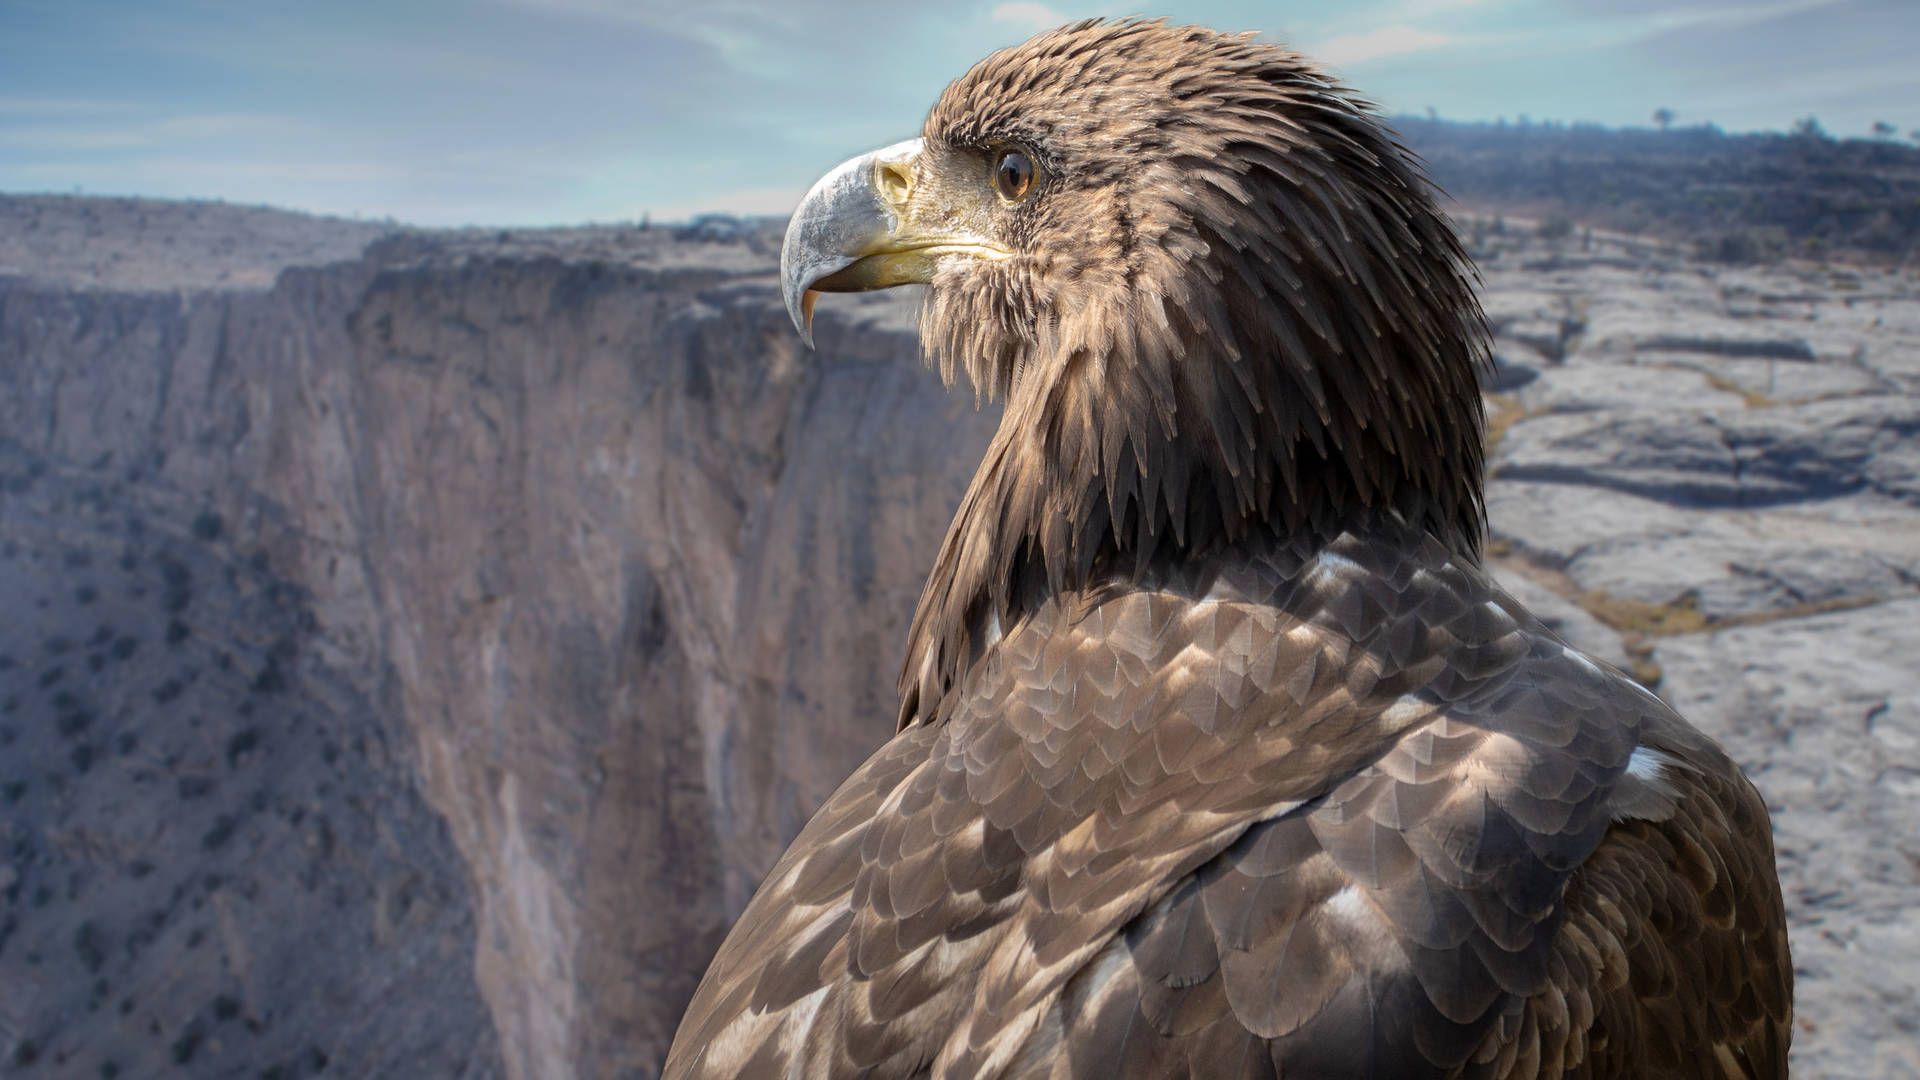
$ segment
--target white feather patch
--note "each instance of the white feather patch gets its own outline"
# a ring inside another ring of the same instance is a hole
[[[1678,765],[1671,757],[1657,750],[1646,747],[1636,747],[1629,757],[1624,772],[1610,795],[1610,816],[1616,821],[1639,819],[1659,821],[1667,820],[1678,808],[1680,793],[1670,781],[1669,772]]]
[[[1378,910],[1357,884],[1349,884],[1326,898],[1321,907],[1328,918],[1352,936],[1349,940],[1365,941],[1372,947],[1394,951],[1398,949],[1387,929]]]
[[[1663,772],[1671,763],[1670,759],[1659,751],[1644,747],[1637,747],[1629,757],[1626,769],[1627,773],[1643,781],[1658,784],[1664,784]]]

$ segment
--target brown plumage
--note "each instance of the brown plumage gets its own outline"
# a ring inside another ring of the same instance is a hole
[[[1785,1077],[1792,975],[1765,805],[1720,749],[1623,674],[1569,649],[1491,581],[1479,562],[1483,437],[1476,377],[1486,343],[1466,261],[1414,165],[1360,102],[1287,50],[1202,29],[1124,22],[1076,24],[988,58],[945,91],[918,144],[854,163],[854,188],[886,212],[887,232],[821,256],[809,216],[853,198],[816,189],[789,232],[789,293],[928,281],[922,336],[943,371],[1005,401],[1005,416],[944,543],[909,636],[899,732],[836,792],[766,879],[696,992],[668,1060],[667,1077]],[[1032,160],[1032,190],[994,196],[995,172],[1011,153]]]

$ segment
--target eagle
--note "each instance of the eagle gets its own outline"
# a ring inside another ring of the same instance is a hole
[[[1784,1078],[1793,978],[1767,810],[1755,788],[1717,744],[1624,674],[1571,648],[1497,585],[1482,558],[1484,419],[1477,381],[1489,352],[1473,271],[1420,168],[1369,105],[1297,53],[1250,36],[1130,20],[1077,22],[986,58],[945,89],[917,138],[851,160],[822,178],[793,214],[781,256],[785,302],[805,337],[817,294],[924,283],[921,342],[941,374],[1003,404],[1003,416],[946,535],[908,633],[897,729],[799,832],[719,949],[680,1024],[664,1075],[688,1078]]]

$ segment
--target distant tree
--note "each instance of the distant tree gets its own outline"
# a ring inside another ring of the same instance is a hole
[[[1705,257],[1732,264],[1747,264],[1773,262],[1782,257],[1788,247],[1789,239],[1785,229],[1777,226],[1741,228],[1709,239],[1701,244],[1701,254]]]
[[[1897,135],[1898,131],[1897,126],[1884,121],[1875,121],[1870,128],[1875,138],[1890,139]]]
[[[1920,129],[1915,129],[1908,132],[1908,138],[1917,143],[1920,143]]]
[[[1429,122],[1438,122],[1438,117],[1437,109],[1430,105],[1426,107],[1426,115]]]
[[[1810,115],[1795,120],[1791,130],[1793,135],[1801,137],[1823,139],[1827,138],[1827,133],[1816,117]]]
[[[1668,130],[1675,119],[1675,112],[1671,109],[1664,106],[1655,110],[1652,116],[1654,123],[1664,132]]]

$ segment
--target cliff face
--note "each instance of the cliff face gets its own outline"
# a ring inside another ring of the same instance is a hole
[[[0,234],[0,643],[0,1072],[28,1077],[109,1075],[645,1077],[655,1075],[683,1003],[735,912],[813,807],[892,729],[900,644],[926,569],[995,419],[920,369],[905,299],[836,297],[820,306],[817,353],[800,350],[778,304],[771,227],[397,235],[341,260],[334,223],[255,218],[141,203],[94,220],[144,215],[139,235],[66,246]],[[1796,1076],[1904,1075],[1920,1068],[1904,1024],[1920,998],[1920,933],[1909,916],[1920,878],[1911,778],[1920,774],[1920,456],[1920,279],[1910,272],[1705,266],[1652,243],[1472,224],[1501,365],[1490,394],[1492,565],[1509,587],[1574,642],[1652,683],[1747,766],[1773,809],[1800,973]],[[73,233],[87,200],[42,200],[31,214],[0,200],[0,220]]]
[[[499,1076],[499,1054],[471,976],[473,913],[461,857],[410,775],[411,738],[391,708],[333,662],[305,590],[237,551],[217,510],[127,477],[136,470],[75,465],[1,446],[0,629],[0,1072],[25,1077],[201,1075],[308,1076],[330,1068],[340,1075]]]
[[[654,1070],[705,961],[767,867],[816,806],[891,730],[899,643],[932,553],[987,434],[988,422],[918,369],[909,333],[824,324],[819,353],[800,352],[760,257],[735,271],[469,258],[378,273],[348,322],[361,397],[337,403],[365,423],[359,490],[385,648],[421,748],[426,788],[474,869],[483,916],[476,970],[521,1076],[548,1075],[563,1060],[596,1077]],[[736,252],[717,250],[695,261],[722,265]]]
[[[164,558],[139,548],[126,575],[153,574],[146,606],[190,625],[184,647],[235,650],[221,634],[263,640],[246,653],[200,720],[148,715],[149,685],[172,667],[121,678],[126,713],[157,738],[221,747],[235,724],[285,764],[257,781],[270,809],[209,811],[250,822],[342,766],[301,739],[335,686],[345,713],[382,743],[379,768],[353,774],[388,801],[421,795],[445,820],[368,811],[387,855],[442,893],[440,932],[455,941],[411,989],[336,989],[326,1002],[311,1000],[325,976],[290,961],[278,972],[280,1025],[321,1035],[347,1016],[408,1030],[415,1001],[483,998],[487,1009],[442,1010],[435,1035],[467,1055],[462,1068],[530,1077],[652,1075],[706,959],[766,868],[822,798],[891,730],[899,644],[926,568],[993,421],[919,368],[908,316],[895,299],[822,313],[818,353],[801,352],[775,299],[766,234],[677,239],[657,233],[394,240],[345,265],[286,271],[267,293],[101,293],[28,280],[0,295],[0,422],[24,493],[5,496],[4,535],[25,544],[39,522],[70,518],[73,500],[29,504],[49,470],[102,502],[95,569],[117,557],[127,505],[154,503],[143,527],[155,550],[187,549],[242,570],[241,595],[284,583],[298,640],[246,610],[168,599]],[[233,949],[322,949],[339,969],[379,973],[393,964],[390,903],[376,881],[300,937],[296,910],[267,895],[245,901],[264,916]],[[4,1003],[0,1025],[51,1077],[93,1053],[93,1029],[55,999],[29,991]],[[126,801],[198,841],[182,809],[95,767],[90,781],[124,805],[90,810],[68,785],[12,819],[20,833],[127,813]],[[78,650],[87,626],[60,558],[61,523],[10,580],[39,582]],[[303,864],[290,811],[245,840],[254,878],[292,877]],[[117,941],[158,877],[140,877],[66,918]],[[65,652],[28,640],[51,624],[6,645],[8,679],[31,690]],[[115,1061],[134,1076],[209,1019],[180,1014]],[[59,705],[28,692],[11,727],[61,753]],[[95,874],[127,877],[152,844],[138,835],[89,863]],[[214,1067],[264,1069],[277,1060],[241,1035],[225,1037]],[[73,934],[29,910],[0,957],[14,971],[26,939]],[[356,1059],[355,1074],[402,1072],[420,1062],[400,1046]],[[29,853],[11,871],[29,892],[67,864]],[[46,982],[85,999],[89,980],[51,955]],[[184,945],[149,983],[207,967]],[[257,701],[245,694],[268,664],[291,684]],[[205,752],[154,781],[186,790],[186,771],[220,765]],[[133,661],[164,653],[165,624],[140,636]],[[338,836],[339,858],[365,862],[374,839]],[[211,665],[180,660],[188,685]]]

